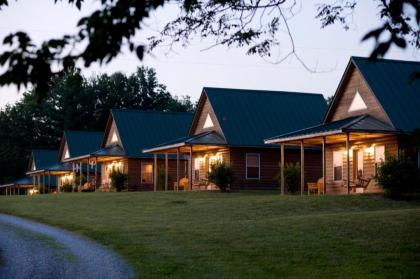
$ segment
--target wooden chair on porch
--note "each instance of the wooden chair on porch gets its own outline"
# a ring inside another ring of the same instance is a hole
[[[179,186],[178,189],[180,190],[184,190],[188,189],[188,182],[189,182],[187,177],[182,177],[184,178],[181,178],[179,182]],[[176,182],[174,182],[174,189],[177,189],[178,183]]]
[[[356,183],[350,183],[350,190],[353,192],[357,192],[357,189],[363,189],[364,192],[369,185],[369,184],[372,179],[370,178],[368,178],[358,177]]]
[[[324,186],[323,179],[322,177],[318,179],[317,182],[311,182],[307,183],[308,189],[308,195],[310,195],[311,193],[315,193],[319,194],[317,195],[324,194]]]

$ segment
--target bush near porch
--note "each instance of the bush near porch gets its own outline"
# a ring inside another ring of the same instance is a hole
[[[420,182],[419,175],[420,173],[415,162],[406,157],[403,151],[397,156],[387,156],[385,162],[381,163],[378,168],[378,172],[376,178],[379,184],[384,190],[386,195],[394,198],[398,198],[405,194],[413,193],[420,190]]]
[[[50,195],[0,197],[0,212],[21,216],[65,228],[93,239],[116,250],[133,266],[139,278],[326,278],[416,278],[420,272],[420,198],[407,201],[386,199],[378,195],[325,196],[281,196],[276,192],[242,192],[237,193],[201,192],[162,192],[82,193]]]

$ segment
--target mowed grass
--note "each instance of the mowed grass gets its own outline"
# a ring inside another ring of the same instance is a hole
[[[281,196],[277,193],[255,192],[226,193],[208,192],[175,193],[90,193],[51,195],[26,197],[0,197],[0,212],[21,216],[62,227],[91,238],[116,250],[132,265],[138,277],[213,278],[420,278],[420,200],[402,201],[392,201],[377,195],[349,196]]]

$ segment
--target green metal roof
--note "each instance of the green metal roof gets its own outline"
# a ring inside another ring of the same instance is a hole
[[[357,57],[352,57],[351,59],[359,70],[378,100],[393,124],[395,128],[400,129],[406,132],[410,132],[420,128],[420,79],[413,80],[412,76],[414,72],[420,73],[420,62],[416,62],[382,59],[372,61],[367,58]]]
[[[331,133],[358,132],[368,132],[387,133],[391,133],[396,134],[401,132],[387,124],[369,115],[361,115],[352,117],[307,128],[283,134],[282,135],[266,139],[266,143],[273,143],[285,141],[290,140],[297,140],[324,135]]]
[[[39,170],[44,169],[49,166],[56,164],[58,161],[58,151],[56,150],[36,149],[33,149],[35,150],[32,150],[32,159],[36,167],[36,170]]]
[[[210,102],[220,124],[228,145],[235,146],[256,146],[267,147],[264,143],[264,139],[281,134],[320,124],[327,109],[326,102],[321,94],[271,91],[249,90],[205,87],[203,90],[207,95]]]
[[[144,149],[173,139],[182,137],[187,135],[192,118],[193,113],[173,112],[144,111],[138,110],[113,109],[111,113],[116,125],[126,156],[131,157],[150,157],[150,154],[145,154],[141,151]]]
[[[220,135],[214,131],[208,131],[195,135],[178,138],[149,148],[144,150],[144,151],[148,152],[152,152],[158,150],[162,150],[170,148],[175,146],[196,145],[213,145],[222,146],[227,144],[226,140]]]
[[[103,138],[103,132],[83,131],[78,131],[66,130],[64,132],[64,136],[67,143],[69,152],[70,158],[73,158],[88,154],[93,151],[97,150],[101,147],[101,143]]]

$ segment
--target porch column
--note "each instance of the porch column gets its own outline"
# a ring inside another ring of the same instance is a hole
[[[83,168],[82,161],[80,162],[79,175],[79,190],[81,190],[82,186],[82,182]]]
[[[188,178],[189,188],[190,192],[192,189],[192,146],[190,146],[189,154],[188,169],[188,174],[189,180]]]
[[[95,178],[94,189],[95,193],[96,191],[98,180],[97,163],[98,165],[97,161],[97,157],[95,157]]]
[[[280,170],[280,174],[281,186],[280,184],[281,190],[281,195],[284,195],[285,193],[285,187],[284,170],[284,143],[282,143],[281,146],[281,157]]]
[[[90,162],[88,157],[87,162],[87,181],[90,189],[89,172],[90,174]]]
[[[51,174],[49,170],[48,172],[48,182],[49,192],[51,192]],[[57,181],[56,182],[57,184]]]
[[[165,153],[165,191],[169,190],[168,189],[168,153]]]
[[[180,160],[179,155],[180,157],[180,152],[179,148],[177,148],[177,152],[176,165],[177,170],[176,171],[177,180],[176,187],[176,191],[180,190],[179,189],[180,177],[179,166],[180,168]]]
[[[76,176],[75,167],[76,169],[75,163],[72,162],[73,180],[72,178],[72,192],[73,194],[76,184]]]
[[[346,136],[346,173],[346,189],[348,195],[350,192],[350,157],[350,135],[347,131]]]
[[[154,192],[158,191],[157,190],[157,154],[154,154],[154,165],[153,169],[154,179]]]
[[[45,194],[45,190],[46,186],[45,188],[46,184],[45,186],[46,183],[45,172],[43,172],[42,177],[42,184],[43,194]]]
[[[304,169],[305,171],[304,164],[305,164],[304,159],[304,143],[302,139],[301,144],[301,195],[303,195],[304,189]]]
[[[323,186],[324,196],[326,193],[326,138],[324,135],[322,145],[322,164],[323,182]]]

